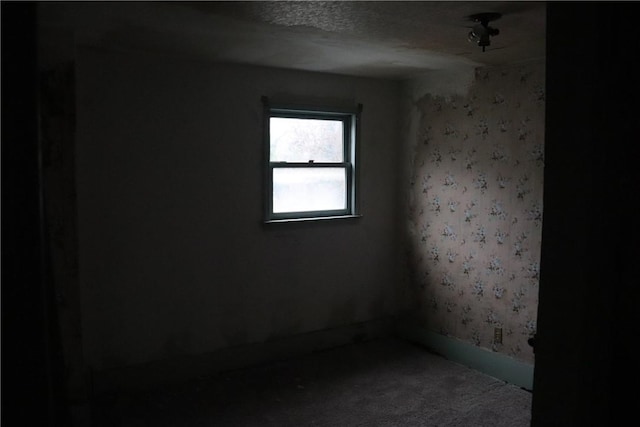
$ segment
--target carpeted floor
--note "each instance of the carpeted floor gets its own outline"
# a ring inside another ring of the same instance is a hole
[[[531,393],[433,354],[420,347],[404,341],[388,339],[359,343],[309,355],[292,360],[235,371],[142,393],[124,393],[105,396],[95,402],[93,411],[94,427],[228,427],[281,427],[308,426],[349,427],[353,426],[390,427],[436,426],[441,427],[530,427]]]

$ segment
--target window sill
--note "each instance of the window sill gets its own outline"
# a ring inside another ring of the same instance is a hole
[[[340,215],[338,216],[311,217],[305,218],[292,218],[280,219],[266,220],[264,223],[266,224],[281,223],[294,223],[314,221],[338,220],[351,219],[361,218],[363,215]]]

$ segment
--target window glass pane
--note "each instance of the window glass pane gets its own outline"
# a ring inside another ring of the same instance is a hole
[[[273,168],[273,213],[294,212],[304,212],[326,210],[335,210],[346,209],[346,172],[344,168]]]
[[[270,161],[307,162],[311,160],[318,162],[343,162],[343,121],[339,120],[307,119],[292,118],[270,117]]]

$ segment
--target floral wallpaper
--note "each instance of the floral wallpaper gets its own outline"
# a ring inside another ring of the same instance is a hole
[[[533,364],[533,352],[527,341],[536,331],[543,201],[545,81],[544,63],[508,68],[478,68],[467,96],[444,97],[427,95],[414,104],[421,115],[411,157],[412,170],[408,195],[411,284],[417,294],[419,319],[423,327]],[[494,342],[494,328],[502,328],[502,343]]]

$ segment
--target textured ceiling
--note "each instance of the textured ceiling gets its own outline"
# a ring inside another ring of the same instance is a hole
[[[41,24],[47,28],[72,30],[78,44],[132,51],[140,50],[202,58],[212,60],[365,76],[399,79],[407,78],[433,70],[451,70],[470,66],[511,64],[543,58],[545,54],[545,2],[403,1],[236,1],[183,2],[41,2],[40,7]],[[500,30],[485,52],[466,38],[473,23],[468,16],[482,12],[498,12],[503,16],[489,25]]]

